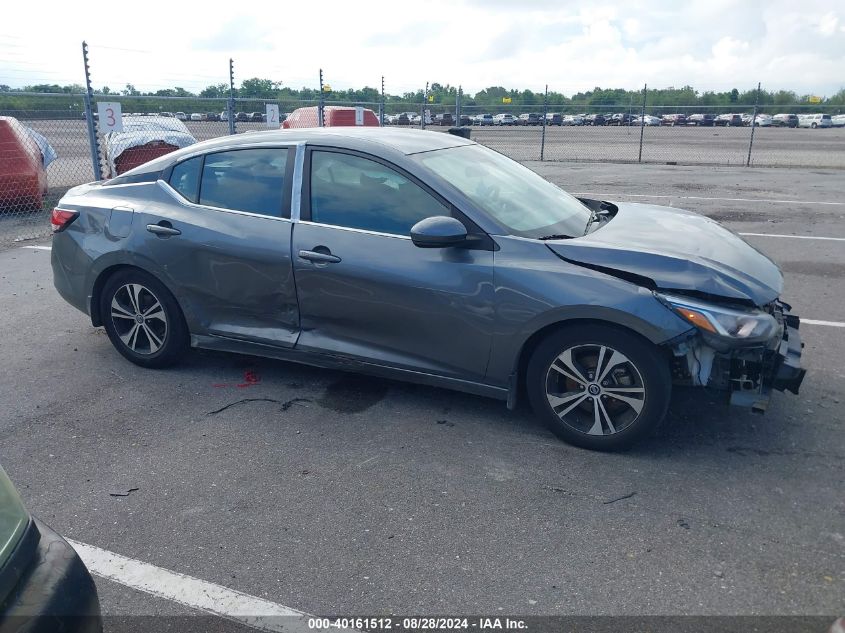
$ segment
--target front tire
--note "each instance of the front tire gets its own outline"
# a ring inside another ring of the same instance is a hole
[[[148,368],[162,368],[176,364],[183,356],[189,347],[189,334],[179,305],[167,288],[153,276],[141,270],[121,270],[109,278],[104,287],[100,299],[100,313],[104,327],[114,347],[126,358],[137,365]]]
[[[652,344],[632,333],[609,326],[591,324],[569,327],[551,334],[538,345],[529,362],[526,374],[526,388],[533,410],[559,438],[571,444],[594,450],[610,451],[624,449],[645,437],[658,426],[666,415],[671,394],[671,376],[669,363]]]

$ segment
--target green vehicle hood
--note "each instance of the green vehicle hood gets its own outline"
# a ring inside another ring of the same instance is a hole
[[[29,516],[15,488],[1,466],[0,468],[0,569],[5,565],[10,555],[14,550],[24,533],[29,521]]]

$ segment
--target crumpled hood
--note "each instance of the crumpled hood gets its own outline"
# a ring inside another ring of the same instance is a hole
[[[615,217],[600,228],[581,238],[547,242],[548,247],[559,256],[569,261],[603,269],[621,271],[649,279],[660,289],[696,291],[734,300],[750,301],[759,306],[769,303],[781,294],[783,286],[782,272],[772,261],[735,234],[706,217],[689,211],[653,205],[614,202],[619,210]]]

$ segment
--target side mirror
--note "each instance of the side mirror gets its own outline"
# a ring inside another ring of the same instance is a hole
[[[415,246],[422,248],[443,248],[462,244],[467,238],[467,229],[460,221],[452,217],[444,216],[434,216],[422,220],[413,226],[410,232],[411,239]]]

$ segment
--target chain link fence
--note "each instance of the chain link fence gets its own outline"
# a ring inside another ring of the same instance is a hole
[[[49,212],[70,186],[110,177],[179,147],[229,134],[268,129],[267,104],[277,105],[281,121],[297,108],[339,105],[369,108],[384,125],[445,131],[456,124],[471,126],[472,139],[517,160],[679,164],[689,165],[814,167],[845,169],[845,127],[813,129],[805,116],[825,110],[808,104],[758,107],[753,104],[736,104],[726,107],[682,107],[630,102],[626,107],[567,104],[563,106],[525,105],[475,106],[400,100],[350,102],[327,99],[264,100],[260,99],[95,95],[92,107],[96,146],[92,153],[83,94],[34,94],[17,92],[0,94],[0,247],[49,235]],[[107,132],[96,111],[98,102],[118,103],[124,130]],[[825,125],[838,120],[832,111]]]

